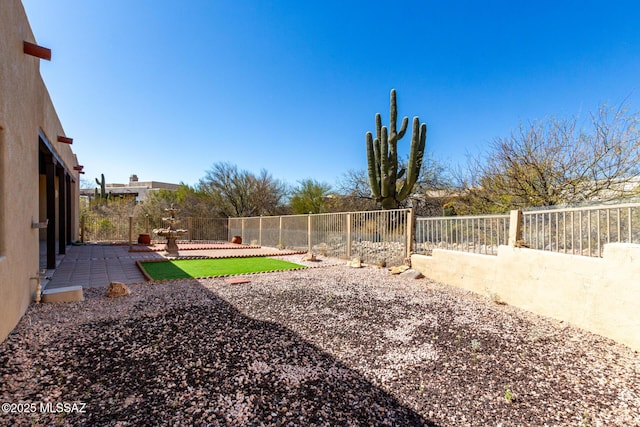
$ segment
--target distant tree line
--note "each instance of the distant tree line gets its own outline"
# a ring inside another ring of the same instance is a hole
[[[640,174],[640,136],[638,113],[630,113],[626,106],[610,107],[604,105],[585,122],[576,117],[569,119],[552,118],[523,123],[508,136],[498,137],[487,146],[483,154],[469,159],[466,164],[455,169],[425,153],[415,185],[407,198],[398,203],[398,207],[413,207],[417,216],[432,216],[495,213],[507,212],[511,209],[618,200],[640,195],[638,181]],[[381,208],[380,198],[372,195],[370,175],[366,169],[349,170],[342,175],[335,186],[309,177],[292,186],[276,178],[264,168],[258,173],[240,169],[233,163],[215,163],[194,186],[183,184],[175,191],[162,190],[150,193],[144,202],[124,209],[121,202],[116,206],[118,212],[128,209],[130,214],[160,218],[164,213],[163,209],[174,203],[183,217],[231,217],[373,210]],[[104,211],[111,201],[93,204],[91,209]],[[398,171],[407,168],[408,158],[398,160]]]

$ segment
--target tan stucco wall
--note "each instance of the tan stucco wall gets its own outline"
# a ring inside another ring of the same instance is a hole
[[[37,43],[29,24],[22,3],[18,0],[2,0],[0,11],[0,126],[2,135],[0,139],[0,156],[2,156],[0,172],[0,233],[3,237],[0,243],[0,341],[4,340],[26,310],[35,293],[36,281],[29,279],[37,274],[39,266],[39,230],[31,228],[31,222],[41,220],[40,207],[43,202],[40,196],[39,155],[38,133],[42,130],[57,154],[72,173],[73,180],[72,187],[72,239],[77,239],[78,175],[73,169],[76,164],[76,159],[70,145],[57,142],[57,136],[65,134],[40,74],[39,59],[23,53],[23,41]]]
[[[473,254],[435,249],[432,256],[411,255],[412,266],[433,280],[459,287],[493,298],[497,297],[506,303],[535,313],[561,320],[640,350],[640,245],[616,244],[605,245],[602,258],[595,258],[504,246],[500,246],[497,256]]]

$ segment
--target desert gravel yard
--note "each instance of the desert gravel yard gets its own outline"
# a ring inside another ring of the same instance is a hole
[[[3,406],[0,425],[206,425],[261,426],[335,425],[524,426],[640,426],[640,355],[624,346],[559,322],[492,302],[488,298],[421,279],[405,279],[376,268],[354,269],[337,265],[296,271],[250,275],[251,283],[232,285],[221,279],[192,280],[132,286],[131,296],[108,299],[103,288],[85,290],[85,302],[31,306],[15,331],[0,346],[0,401],[16,405]]]

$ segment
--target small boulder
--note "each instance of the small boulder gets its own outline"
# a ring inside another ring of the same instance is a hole
[[[107,289],[107,297],[118,297],[130,295],[131,291],[127,285],[123,283],[117,282],[111,282]]]
[[[376,262],[376,264],[377,266],[381,268],[385,268],[386,266],[386,260],[383,259]]]
[[[390,273],[393,274],[400,274],[410,269],[411,268],[407,265],[399,265],[401,266],[396,266],[389,268]]]
[[[348,266],[352,268],[361,268],[362,266],[362,262],[360,258],[358,257],[356,257],[347,263],[347,267]]]
[[[407,269],[407,270],[401,273],[400,272],[400,277],[402,277],[412,279],[419,279],[424,277],[424,275],[418,271],[416,270],[411,269]]]
[[[315,253],[311,252],[307,252],[302,258],[302,261],[317,261],[317,259]]]

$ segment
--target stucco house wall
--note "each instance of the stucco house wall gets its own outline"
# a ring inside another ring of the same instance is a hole
[[[56,214],[61,202],[59,182],[69,180],[70,186],[63,192],[71,207],[65,214],[71,224],[67,229],[73,241],[78,237],[78,172],[73,169],[78,163],[70,145],[56,141],[59,136],[66,136],[40,73],[40,58],[24,54],[23,41],[37,44],[22,4],[20,0],[3,0],[0,4],[0,341],[4,340],[15,326],[34,298],[37,282],[34,278],[39,273],[39,242],[42,234],[55,233],[55,239],[60,239],[58,225],[44,231],[33,227],[31,223],[45,221],[47,191],[55,198]],[[55,191],[50,191],[42,182],[43,137],[49,146],[46,157],[55,159]]]

